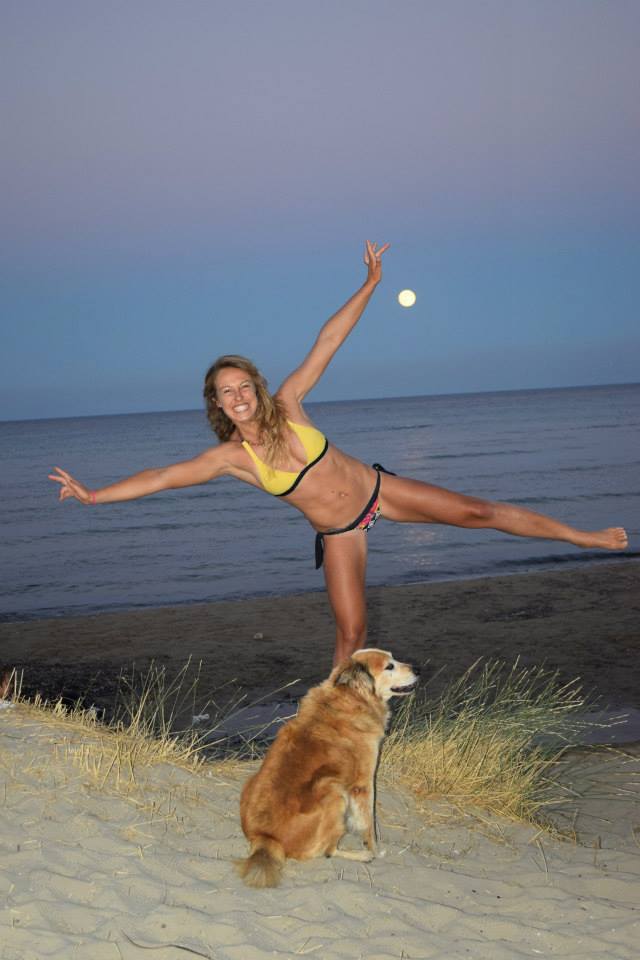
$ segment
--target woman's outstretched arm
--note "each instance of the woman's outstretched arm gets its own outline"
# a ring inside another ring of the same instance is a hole
[[[226,457],[222,447],[215,447],[190,460],[177,463],[165,467],[148,469],[104,487],[92,490],[78,481],[67,472],[58,467],[54,468],[55,472],[49,475],[50,479],[60,484],[59,501],[74,498],[85,504],[111,503],[141,498],[168,489],[172,489],[205,483],[226,472]]]
[[[367,266],[367,278],[362,286],[323,326],[311,350],[301,365],[288,376],[277,392],[286,402],[289,397],[299,403],[319,380],[334,355],[358,321],[381,278],[381,257],[390,245],[386,244],[378,248],[377,244],[366,241],[364,261]]]

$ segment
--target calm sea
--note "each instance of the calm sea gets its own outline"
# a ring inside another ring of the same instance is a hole
[[[279,500],[227,477],[199,487],[160,494],[140,501],[87,508],[75,502],[57,503],[57,489],[45,476],[58,464],[90,486],[101,486],[142,469],[188,458],[213,442],[202,411],[1,422],[2,461],[0,492],[3,515],[0,618],[7,620],[308,591],[324,588],[322,574],[313,568],[313,532],[301,515]],[[309,404],[308,413],[334,444],[367,462],[378,461],[395,472],[470,494],[525,505],[586,529],[625,524],[637,551],[640,528],[640,385],[453,395]],[[394,584],[512,573],[612,559],[606,552],[581,552],[565,544],[515,538],[494,532],[380,521],[369,535],[369,584]]]

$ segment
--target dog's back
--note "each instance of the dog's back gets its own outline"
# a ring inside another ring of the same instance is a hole
[[[372,665],[381,672],[393,660],[385,651],[362,651],[362,662],[357,656],[339,666],[323,684],[311,690],[301,702],[298,715],[281,729],[270,748],[260,769],[245,785],[241,798],[242,828],[251,845],[250,858],[237,862],[238,870],[246,883],[253,886],[270,886],[278,884],[285,858],[306,859],[321,855],[332,855],[345,831],[346,815],[353,812],[355,796],[362,813],[354,819],[367,834],[369,846],[373,847],[373,782],[379,749],[388,717],[387,701],[393,693],[390,687],[383,695],[372,672]],[[408,665],[398,664],[410,677],[409,688],[416,680]]]

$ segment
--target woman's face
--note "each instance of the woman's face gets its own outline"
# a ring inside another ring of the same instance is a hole
[[[225,367],[218,372],[215,383],[217,404],[233,423],[241,423],[249,421],[255,417],[257,410],[257,399],[255,385],[249,374],[244,371],[234,367]]]

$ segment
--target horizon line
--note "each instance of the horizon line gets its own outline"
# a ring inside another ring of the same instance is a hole
[[[640,381],[624,381],[592,384],[580,384],[546,387],[528,387],[504,389],[454,391],[442,393],[406,394],[378,397],[345,398],[334,400],[319,400],[309,401],[308,406],[325,404],[375,402],[386,400],[431,398],[501,394],[507,394],[588,389],[603,389],[607,388],[640,386]],[[68,415],[49,417],[34,417],[0,418],[0,423],[21,423],[75,419],[92,419],[107,417],[139,416],[172,413],[183,413],[204,412],[204,407],[187,407],[183,408],[170,408],[150,410],[138,410],[108,413],[95,413]]]

